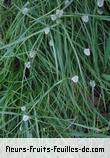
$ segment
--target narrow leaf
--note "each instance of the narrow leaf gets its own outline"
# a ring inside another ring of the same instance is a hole
[[[110,74],[104,74],[102,75],[103,79],[105,79],[106,81],[110,81]]]
[[[104,57],[105,63],[105,67],[107,65],[110,55],[110,35],[109,33],[109,37],[108,37],[105,51]]]

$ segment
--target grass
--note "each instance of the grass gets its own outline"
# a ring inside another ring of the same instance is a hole
[[[65,0],[35,0],[27,2],[20,0],[15,0],[9,4],[0,0],[0,137],[42,137],[40,138],[48,137],[52,138],[61,137],[108,137],[110,136],[110,59],[110,0],[105,0],[103,10],[103,14],[99,14],[96,0],[91,1],[87,0],[82,1],[78,0],[71,1],[65,6]],[[63,9],[65,14],[58,20],[52,21],[51,16],[59,9]],[[84,54],[84,48],[90,48],[91,54],[89,57]],[[86,23],[82,21],[82,16],[87,14],[90,20]],[[78,83],[74,83],[71,78],[76,75],[79,77]],[[90,85],[91,80],[95,81],[96,85],[93,89]],[[23,8],[29,8],[28,12],[25,16],[23,12]],[[50,28],[49,34],[45,34],[45,28]],[[30,117],[27,120],[23,121],[23,115]],[[30,58],[29,57],[30,52],[34,52],[34,57]],[[24,65],[28,62],[30,62],[30,67],[28,68]],[[48,45],[51,40],[52,46]],[[24,111],[20,109],[24,106]]]

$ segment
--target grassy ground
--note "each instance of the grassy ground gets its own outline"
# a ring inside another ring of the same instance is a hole
[[[98,8],[96,0],[83,0],[74,0],[69,2],[62,0],[29,0],[28,3],[24,0],[13,0],[13,2],[0,0],[0,137],[110,137],[110,57],[109,59],[110,51],[110,0],[105,0],[104,7],[100,9]],[[62,15],[57,15],[57,19],[52,19],[52,15],[59,11],[58,9],[63,10]],[[88,22],[84,22],[81,18],[85,15],[89,16]],[[84,55],[84,49],[90,48],[90,55]],[[75,83],[70,79],[77,75],[78,77],[77,83]],[[90,81],[94,81],[96,85],[91,86]]]

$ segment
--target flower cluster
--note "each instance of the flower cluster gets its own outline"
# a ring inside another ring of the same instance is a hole
[[[26,7],[22,9],[22,13],[23,15],[27,15],[29,11],[30,10]]]
[[[50,32],[50,29],[51,28],[47,27],[44,29],[44,32],[47,36]]]
[[[80,76],[76,75],[72,77],[71,80],[74,84],[77,84],[79,81],[79,77]],[[93,90],[95,88],[96,84],[94,80],[91,80],[90,83],[89,83]]]
[[[26,63],[25,61],[25,68],[30,69],[31,68],[32,60],[35,56],[35,51],[30,51],[28,55],[29,59]]]
[[[102,15],[100,14],[103,14],[103,12],[104,0],[97,0],[98,12],[97,10],[98,14]]]
[[[83,15],[82,17],[82,21],[85,23],[86,23],[90,20],[89,19],[88,15]]]
[[[104,0],[97,0],[97,6],[99,7],[103,7],[104,5]]]
[[[54,21],[62,17],[64,13],[63,9],[59,10],[61,9],[57,9],[56,12],[56,14],[52,14],[51,16],[51,20]]]
[[[30,59],[33,59],[35,56],[35,51],[30,51],[29,56]]]
[[[29,117],[26,113],[25,115],[26,110],[26,106],[22,106],[21,109],[21,110],[23,113],[22,121],[23,120],[25,122],[29,120]]]
[[[71,78],[71,79],[74,83],[78,83],[79,79],[79,76],[76,75]]]
[[[87,56],[90,56],[91,54],[91,53],[89,48],[85,48],[84,50],[84,54]]]
[[[22,106],[21,109],[21,111],[25,112],[26,111],[26,107],[24,106]]]
[[[54,21],[58,20],[59,19],[63,16],[64,12],[64,11],[63,9],[59,10],[61,9],[57,9],[55,14],[52,14],[51,16],[51,20]],[[81,18],[84,23],[88,23],[89,21],[89,16],[86,14],[81,17]],[[79,82],[79,76],[76,75],[71,78],[72,82],[76,83],[75,84]],[[90,56],[91,55],[90,48],[84,48],[84,53],[86,56]],[[97,0],[97,3],[98,7],[103,7],[104,3],[104,0]],[[29,9],[25,7],[25,8],[22,9],[22,13],[25,15],[27,15],[29,11]],[[50,27],[46,27],[45,29],[44,27],[44,32],[47,36],[50,32]],[[25,67],[29,69],[31,66],[31,62],[29,61],[25,63]],[[27,121],[29,120],[29,116],[27,115],[23,115],[23,121]],[[95,86],[95,81],[90,81],[90,85],[93,89]],[[49,44],[52,48],[54,45],[52,38],[49,42]],[[29,57],[30,58],[34,58],[35,54],[32,52],[30,52]],[[65,4],[66,6],[69,2],[69,0],[65,0]],[[21,110],[24,111],[26,110],[25,107],[21,107]]]
[[[24,122],[27,122],[29,120],[29,116],[25,114],[24,114],[22,119],[23,119]]]
[[[31,65],[31,62],[29,61],[25,63],[25,68],[30,69]]]
[[[91,80],[90,82],[90,86],[93,88],[95,88],[96,84],[94,80]]]

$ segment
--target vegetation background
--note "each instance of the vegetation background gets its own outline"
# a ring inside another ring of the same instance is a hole
[[[98,7],[97,0],[46,0],[29,0],[28,2],[25,0],[0,0],[0,137],[51,137],[49,138],[58,137],[109,137],[110,135],[110,0],[105,0],[103,7]],[[88,50],[90,54],[85,54],[85,50]],[[84,17],[88,18],[85,22]],[[75,82],[74,77],[77,77]]]

